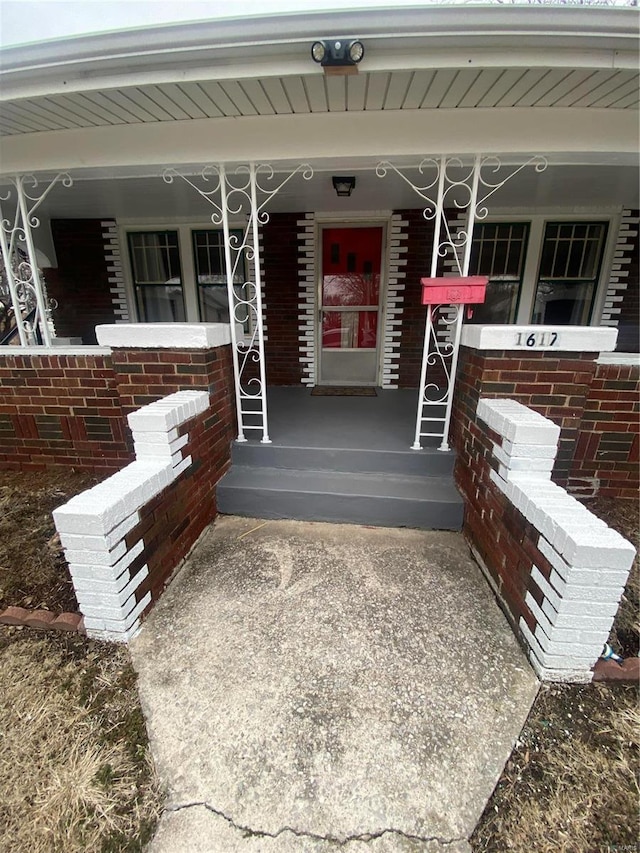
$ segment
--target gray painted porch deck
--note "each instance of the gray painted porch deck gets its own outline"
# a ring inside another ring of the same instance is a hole
[[[258,438],[234,444],[231,469],[218,485],[218,508],[222,513],[273,518],[345,522],[385,526],[431,529],[461,529],[462,503],[453,483],[454,453],[437,451],[438,439],[423,439],[424,449],[412,451],[417,401],[417,390],[379,390],[376,397],[311,396],[310,390],[303,388],[273,388],[268,391],[269,435],[273,443],[264,445]]]

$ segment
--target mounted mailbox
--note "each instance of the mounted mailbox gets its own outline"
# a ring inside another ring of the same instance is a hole
[[[447,304],[471,304],[484,303],[488,276],[467,276],[465,277],[450,277],[422,278],[422,305]]]

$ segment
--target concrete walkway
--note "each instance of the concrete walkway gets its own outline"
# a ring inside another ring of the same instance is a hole
[[[537,692],[537,683],[506,622],[459,534],[225,517],[211,527],[131,645],[157,769],[169,792],[167,805],[151,853],[282,853],[290,851],[366,853],[469,852],[467,840],[482,812]]]

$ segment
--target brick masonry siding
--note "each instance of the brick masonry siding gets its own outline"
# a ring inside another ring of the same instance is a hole
[[[608,635],[635,552],[634,547],[549,479],[559,431],[556,425],[513,400],[480,400],[472,418],[463,424],[464,443],[460,448],[455,470],[456,480],[465,500],[464,533],[491,583],[539,676],[545,680],[590,681],[592,668]]]
[[[552,352],[477,351],[463,346],[460,351],[452,420],[452,442],[457,451],[461,449],[465,440],[469,422],[473,420],[479,398],[507,398],[516,400],[550,419],[561,427],[560,443],[553,475],[554,482],[566,484],[575,454],[584,411],[596,371],[597,353]]]
[[[579,429],[575,454],[570,471],[569,487],[573,493],[588,496],[598,495],[637,499],[640,486],[640,367],[636,365],[596,364]]]
[[[299,260],[300,242],[304,230],[297,224],[304,214],[296,213],[272,213],[269,222],[262,227],[262,262],[264,271],[265,311],[266,332],[265,351],[267,382],[273,385],[297,385],[301,383],[303,369],[300,359],[299,322],[303,309],[298,305],[302,301]]]
[[[57,337],[82,337],[82,342],[89,345],[96,344],[95,326],[102,323],[111,323],[123,318],[115,313],[119,305],[113,303],[117,296],[112,290],[117,288],[116,271],[108,268],[115,264],[105,258],[105,227],[102,220],[81,219],[51,220],[51,229],[56,251],[58,267],[44,270],[48,296],[59,303],[53,314]]]
[[[41,469],[51,466],[67,465],[101,473],[118,470],[131,459],[125,422],[118,391],[118,382],[109,355],[20,355],[0,354],[0,383],[2,398],[0,404],[0,467],[18,470]]]
[[[182,390],[206,390],[212,393],[223,391],[227,396],[233,393],[233,377],[230,347],[203,350],[187,349],[141,349],[113,348],[112,360],[122,407],[125,414],[172,393]]]

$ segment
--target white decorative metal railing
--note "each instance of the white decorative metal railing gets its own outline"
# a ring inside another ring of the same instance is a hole
[[[259,229],[269,221],[269,215],[265,208],[274,196],[298,173],[307,181],[314,175],[311,166],[303,163],[277,182],[276,172],[270,165],[250,163],[230,169],[223,164],[206,166],[197,177],[184,175],[174,168],[167,168],[162,175],[166,183],[172,183],[177,176],[194,189],[213,209],[210,218],[214,226],[222,226],[224,235],[225,263],[231,332],[238,430],[238,442],[247,441],[246,431],[260,431],[262,443],[269,443],[266,380]],[[239,217],[245,221],[241,238],[234,233]]]
[[[385,177],[388,172],[395,172],[426,204],[422,212],[425,219],[434,223],[430,276],[436,278],[439,263],[448,256],[452,256],[459,275],[464,278],[469,275],[474,224],[488,215],[487,201],[514,176],[531,164],[538,173],[547,169],[547,160],[541,156],[532,157],[517,167],[504,167],[498,157],[477,154],[471,164],[455,156],[424,159],[417,168],[417,177],[414,181],[402,170],[387,161],[380,162],[376,169],[378,177]],[[414,442],[411,449],[421,449],[421,438],[436,437],[442,439],[438,449],[447,451],[456,371],[465,305],[427,305],[426,321]],[[465,227],[453,232],[447,217],[447,207],[455,211],[457,218],[462,211],[466,217]]]
[[[9,179],[15,193],[15,206],[11,214],[6,214],[0,204],[0,246],[2,254],[3,270],[1,288],[8,293],[3,294],[8,316],[10,302],[16,329],[22,346],[42,343],[47,346],[51,345],[51,309],[56,306],[47,298],[43,275],[39,269],[32,231],[41,224],[35,213],[58,181],[67,187],[72,186],[72,178],[66,173],[60,173],[38,194],[39,181],[32,175],[17,176]],[[1,203],[12,203],[12,188],[0,194]]]

